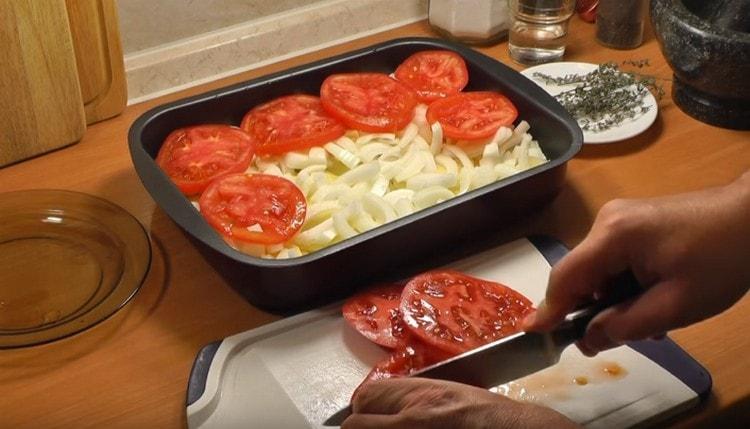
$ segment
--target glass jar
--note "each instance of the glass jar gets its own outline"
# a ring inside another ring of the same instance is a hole
[[[496,43],[507,36],[510,23],[510,17],[507,2],[500,0],[430,0],[428,8],[429,23],[438,34],[449,39],[469,44],[486,45]]]
[[[648,0],[600,0],[597,12],[596,24],[597,28],[596,35],[598,42],[607,47],[618,49],[632,49],[641,45],[643,41],[644,26],[648,4]]]
[[[509,40],[509,52],[512,59],[517,62],[526,65],[530,65],[556,61],[561,61],[566,49],[569,21],[575,10],[576,0],[508,0],[509,8],[512,18]]]

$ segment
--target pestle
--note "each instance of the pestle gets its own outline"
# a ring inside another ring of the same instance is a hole
[[[707,20],[717,27],[724,28],[746,33],[750,33],[750,0],[715,0],[715,4],[711,6],[711,13],[707,16]]]

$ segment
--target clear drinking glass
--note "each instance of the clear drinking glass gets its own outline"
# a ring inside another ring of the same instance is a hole
[[[517,62],[529,65],[561,60],[564,55],[569,21],[575,9],[576,0],[508,0],[511,17],[511,23],[509,33],[509,44],[510,56]]]

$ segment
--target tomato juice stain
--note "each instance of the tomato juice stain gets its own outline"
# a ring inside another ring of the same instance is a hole
[[[618,364],[614,362],[604,362],[601,367],[601,371],[609,377],[619,379],[624,377],[629,373],[625,369]]]
[[[588,378],[584,376],[577,376],[573,378],[573,383],[577,385],[583,386],[588,384]]]

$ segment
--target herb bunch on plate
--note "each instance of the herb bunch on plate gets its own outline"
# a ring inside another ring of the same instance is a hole
[[[620,125],[626,120],[635,118],[647,112],[650,107],[646,105],[644,99],[651,89],[659,99],[664,94],[664,90],[656,81],[655,77],[620,70],[616,63],[610,62],[599,65],[596,70],[586,74],[571,74],[561,77],[554,77],[543,73],[535,72],[533,76],[549,85],[576,85],[576,87],[562,92],[555,97],[568,112],[577,119],[582,130],[592,132],[601,132]],[[649,63],[645,61],[630,61],[626,63],[641,68]]]

